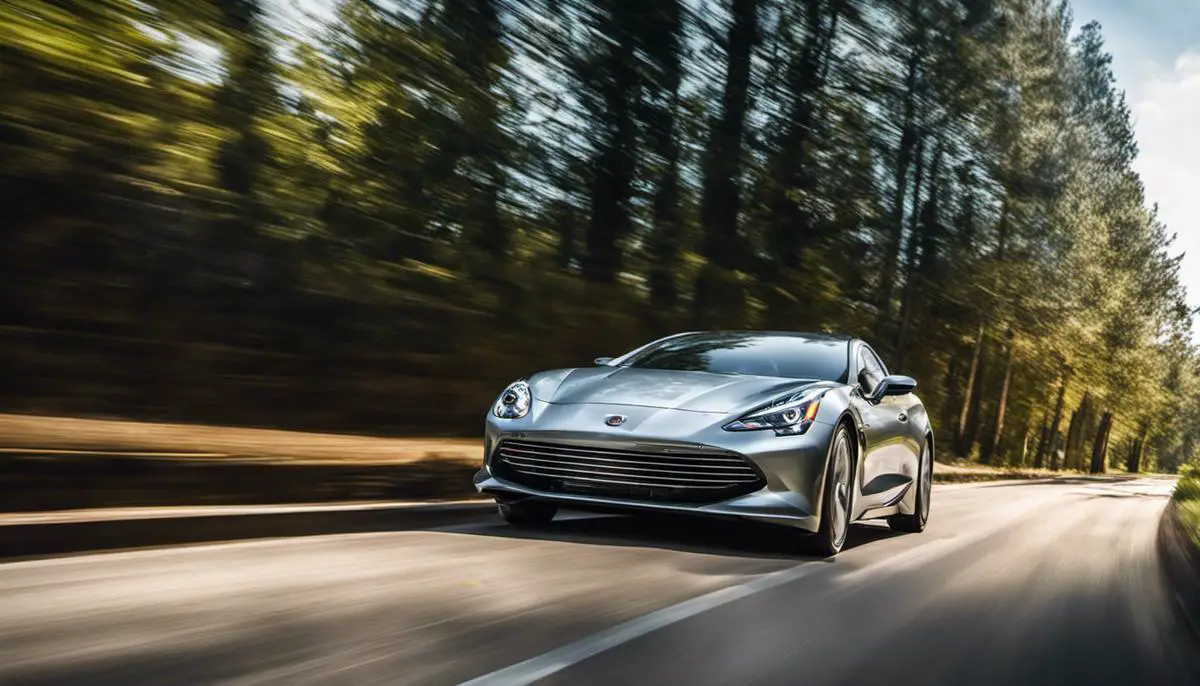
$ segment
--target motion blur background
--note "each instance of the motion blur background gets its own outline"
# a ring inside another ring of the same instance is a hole
[[[477,435],[486,406],[505,383],[537,368],[583,365],[673,331],[719,327],[839,331],[869,339],[895,371],[914,375],[939,430],[940,451],[996,464],[1173,471],[1192,456],[1200,433],[1199,360],[1171,231],[1158,220],[1132,167],[1136,154],[1130,110],[1114,81],[1100,26],[1073,21],[1070,4],[1034,0],[5,0],[0,12],[0,411],[396,435]]]

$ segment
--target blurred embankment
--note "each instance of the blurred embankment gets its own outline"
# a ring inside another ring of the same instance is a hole
[[[1193,468],[1185,471],[1163,516],[1159,531],[1159,548],[1164,571],[1170,581],[1175,605],[1194,634],[1200,637],[1200,471]]]
[[[218,458],[280,462],[380,464],[401,464],[426,460],[478,462],[482,456],[482,445],[478,440],[437,438],[427,439],[398,439],[351,435],[253,429],[187,424],[171,424],[0,414],[0,448],[29,448],[72,451],[147,453],[193,453],[196,458]]]
[[[392,439],[198,426],[0,415],[0,511],[29,511],[100,507],[201,504],[232,504],[462,498],[473,493],[469,476],[479,467],[481,449],[478,442],[454,439]]]
[[[444,438],[400,439],[177,424],[165,424],[0,414],[0,511],[16,512],[108,507],[253,504],[446,499],[474,496],[470,476],[482,463],[481,441]],[[1050,471],[937,463],[934,480],[948,482],[1051,477]]]

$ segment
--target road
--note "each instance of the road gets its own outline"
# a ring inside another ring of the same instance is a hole
[[[830,562],[795,554],[790,532],[732,523],[682,519],[566,516],[539,532],[516,531],[490,515],[431,530],[319,536],[132,551],[0,564],[0,684],[459,684],[635,684],[1200,684],[1200,647],[1168,607],[1155,553],[1156,528],[1171,481],[1077,482],[937,486],[930,527],[923,534],[897,535],[875,524],[855,526],[847,550]]]

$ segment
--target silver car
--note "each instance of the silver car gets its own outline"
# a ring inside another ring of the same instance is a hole
[[[494,496],[505,519],[515,525],[538,525],[553,519],[559,507],[603,511],[663,511],[736,518],[787,525],[812,535],[804,537],[816,553],[833,556],[843,547],[850,522],[885,517],[893,530],[921,532],[929,519],[934,433],[911,377],[890,375],[876,353],[861,339],[826,334],[740,331],[684,333],[657,340],[615,359],[599,358],[595,367],[544,371],[514,382],[501,392],[487,415],[484,466],[473,479],[479,491]]]

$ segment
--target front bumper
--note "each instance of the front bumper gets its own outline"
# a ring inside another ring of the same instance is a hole
[[[777,436],[772,431],[731,432],[721,429],[728,416],[675,410],[594,404],[584,405],[552,405],[536,401],[529,415],[519,420],[503,420],[489,416],[485,440],[485,463],[473,479],[478,491],[503,499],[537,498],[577,509],[665,512],[739,518],[785,525],[809,531],[817,531],[828,445],[833,433],[833,424],[817,421],[801,436]],[[491,467],[497,446],[505,440],[557,443],[620,450],[651,445],[695,449],[715,449],[739,454],[762,474],[765,485],[757,491],[716,502],[676,502],[541,490],[504,477]],[[612,413],[629,417],[621,427],[607,427],[602,420]]]

